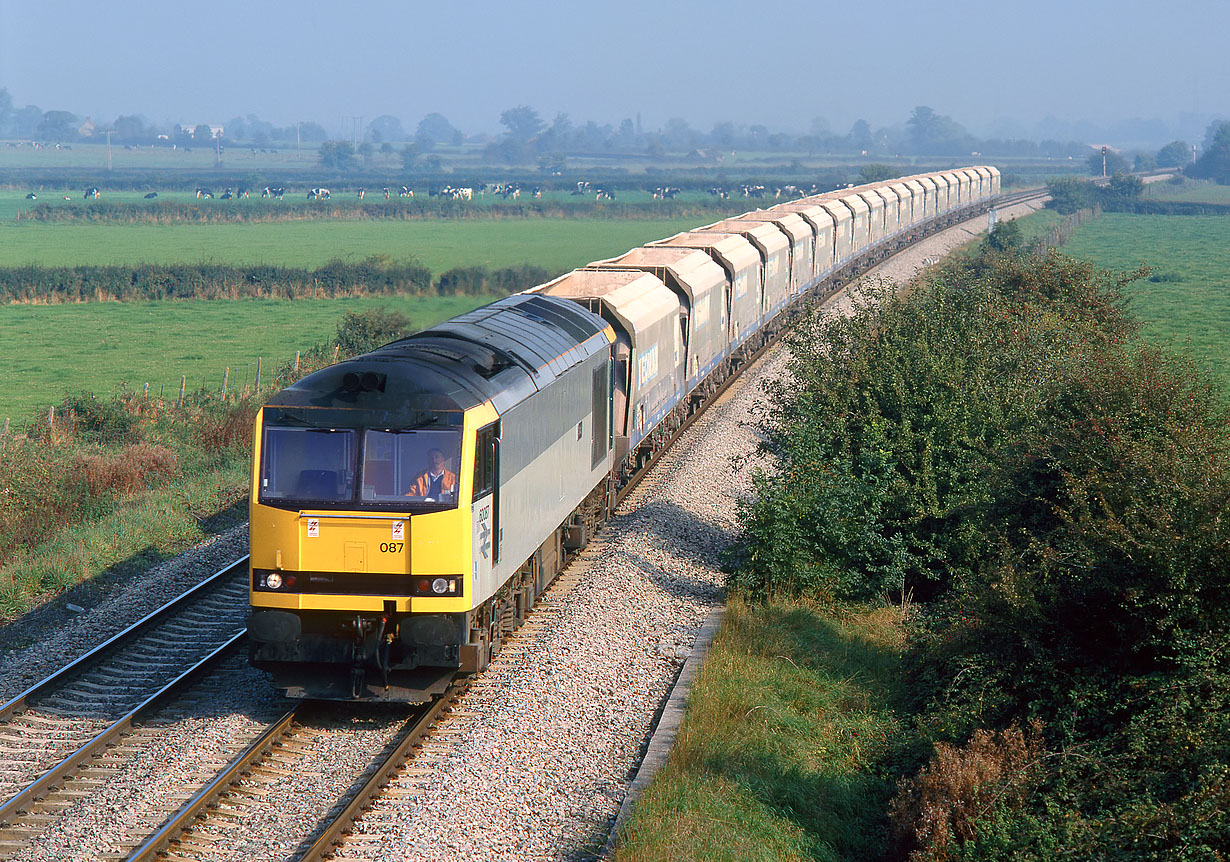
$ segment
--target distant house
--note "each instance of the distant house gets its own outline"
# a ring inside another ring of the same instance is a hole
[[[85,138],[91,137],[95,134],[96,126],[91,117],[87,117],[85,121],[78,129],[78,136]]]

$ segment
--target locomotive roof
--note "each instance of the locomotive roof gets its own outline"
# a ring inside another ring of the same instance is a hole
[[[276,395],[269,404],[292,407],[347,408],[386,413],[389,427],[414,422],[415,415],[426,412],[464,410],[491,400],[499,413],[505,411],[589,356],[609,349],[613,337],[606,322],[575,303],[547,296],[514,294],[415,334],[311,374]]]

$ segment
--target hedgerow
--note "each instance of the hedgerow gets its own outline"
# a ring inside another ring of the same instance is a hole
[[[898,857],[919,860],[1050,858],[1059,850],[1079,858],[1216,859],[1230,852],[1230,427],[1230,414],[1217,389],[1185,358],[1142,343],[1123,299],[1123,285],[1144,272],[1113,275],[1054,253],[1040,259],[1009,250],[947,265],[903,296],[880,284],[865,289],[851,318],[815,318],[792,343],[791,375],[771,389],[764,430],[777,468],[756,477],[757,500],[744,508],[743,534],[728,555],[731,587],[752,597],[784,593],[834,601],[921,598],[911,629],[909,714],[916,729],[919,761],[905,765],[894,820]],[[1026,726],[1037,728],[1029,742],[1012,743],[1026,760],[1005,762],[991,743]]]
[[[541,268],[527,265],[493,270],[482,267],[458,267],[434,277],[429,269],[412,262],[397,262],[378,255],[358,262],[331,261],[315,269],[267,265],[240,267],[208,263],[190,264],[143,264],[135,266],[96,266],[44,267],[32,265],[0,268],[0,302],[61,303],[96,301],[141,301],[174,299],[329,298],[366,295],[484,294],[516,292],[546,281],[551,275]]]

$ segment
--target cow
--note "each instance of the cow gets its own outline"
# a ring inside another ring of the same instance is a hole
[[[158,197],[158,192],[151,192],[144,195],[144,199],[150,200],[154,199]]]
[[[356,190],[356,196],[358,200],[363,200],[365,196],[365,189],[361,187]]]
[[[262,191],[262,198],[267,198],[272,197],[278,200],[282,200],[285,192],[285,187],[279,187],[275,188],[269,187],[265,187]]]
[[[391,197],[391,189],[388,187],[383,187],[382,190],[384,198],[387,202]]]
[[[226,188],[221,196],[221,200],[229,200],[233,198],[232,190],[228,187]]]
[[[100,197],[100,190],[96,187],[89,187],[84,192],[85,199],[96,199]]]
[[[29,200],[37,200],[37,195],[33,192],[31,192],[26,195],[26,199]]]
[[[598,188],[596,191],[595,201],[600,201],[604,200],[615,201],[616,197],[614,191],[609,191],[603,188]]]
[[[195,191],[196,197],[198,199],[212,199],[213,195],[212,190],[204,187],[197,187]]]
[[[399,194],[400,197],[406,197],[413,198],[414,194],[413,190],[408,187],[403,185],[400,189]]]
[[[317,187],[309,190],[306,197],[310,200],[327,200],[331,199],[330,190],[326,188]]]

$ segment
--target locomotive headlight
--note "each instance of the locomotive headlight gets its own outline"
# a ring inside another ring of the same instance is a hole
[[[449,583],[447,579],[443,578],[435,578],[431,585],[433,592],[439,595],[442,595],[448,592]]]
[[[269,572],[265,579],[265,586],[270,589],[275,590],[280,589],[283,584],[283,580],[282,575],[277,572]]]

